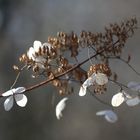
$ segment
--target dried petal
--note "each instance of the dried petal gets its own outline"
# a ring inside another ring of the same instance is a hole
[[[15,89],[10,89],[12,90],[9,90],[1,95],[4,97],[9,96],[14,94]]]
[[[35,52],[33,47],[30,47],[27,53],[27,55],[29,58],[30,59],[35,60]]]
[[[96,74],[94,73],[83,83],[83,87],[88,87],[92,85],[94,84],[92,83],[94,83],[96,78]]]
[[[86,95],[87,87],[81,86],[79,93],[79,96],[85,96]]]
[[[116,114],[116,113],[111,110],[102,110],[104,111],[100,111],[95,114],[99,116],[104,116],[107,121],[111,123],[115,123],[118,119],[117,115]]]
[[[27,101],[28,101],[26,96],[23,94],[18,94],[14,96],[15,98],[15,100],[18,106],[19,105],[21,107],[25,107],[27,103]]]
[[[42,43],[41,42],[36,40],[37,41],[34,41],[33,45],[35,52],[39,52],[40,47],[41,49]]]
[[[92,86],[95,81],[95,77],[96,79],[95,74],[92,74],[82,85],[79,92],[79,96],[83,96],[86,95],[87,87],[91,86],[91,84]]]
[[[139,83],[132,81],[128,83],[127,86],[127,87],[131,89],[131,90],[138,91],[140,90],[140,83]]]
[[[99,85],[106,85],[104,84],[108,83],[108,78],[106,74],[101,73],[97,73],[96,76],[96,83]]]
[[[118,92],[120,93],[115,94],[112,98],[111,102],[112,106],[117,107],[121,105],[125,100],[124,94],[122,92]]]
[[[11,96],[7,98],[4,103],[4,108],[7,112],[8,111],[13,107],[13,103],[14,101],[13,96]]]
[[[16,88],[14,93],[22,93],[27,89],[24,87],[20,87]]]
[[[62,112],[65,108],[66,107],[66,103],[65,103],[67,99],[68,101],[68,98],[66,97],[64,98],[57,104],[56,109],[56,115],[57,119],[60,119],[62,116]]]
[[[130,99],[126,100],[126,104],[129,106],[135,106],[139,104],[140,102],[140,100],[138,96],[137,97]]]

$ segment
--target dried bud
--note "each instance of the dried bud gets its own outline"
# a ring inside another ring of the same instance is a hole
[[[19,71],[20,70],[18,66],[14,65],[13,64],[13,68],[15,71]]]
[[[129,54],[128,56],[127,63],[129,63],[131,59],[131,55]]]

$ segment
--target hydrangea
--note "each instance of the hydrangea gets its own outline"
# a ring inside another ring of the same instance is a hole
[[[4,97],[8,97],[7,98],[4,103],[4,108],[7,112],[8,111],[13,107],[14,101],[15,99],[15,103],[16,102],[18,106],[23,107],[25,107],[27,103],[27,97],[23,94],[22,93],[26,90],[25,87],[17,87],[19,88],[14,88],[10,90],[9,90],[1,95]]]

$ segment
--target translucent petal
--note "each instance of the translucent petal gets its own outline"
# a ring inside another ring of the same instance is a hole
[[[56,115],[57,119],[60,119],[62,116],[62,111],[65,109],[66,105],[66,100],[68,100],[68,98],[66,97],[64,98],[57,104],[56,109]]]
[[[107,110],[104,110],[96,112],[96,114],[97,116],[101,116],[106,114]]]
[[[134,82],[132,81],[128,83],[127,86],[127,87],[131,89],[131,90],[138,91],[140,90],[140,83]]]
[[[97,73],[96,76],[96,83],[99,85],[103,85],[107,83],[108,83],[108,78],[106,74],[101,73]]]
[[[4,108],[7,112],[8,111],[13,107],[13,101],[14,103],[13,96],[11,96],[7,98],[4,103]]]
[[[13,94],[15,90],[16,89],[13,89],[9,90],[1,95],[5,97],[6,96],[14,95]]]
[[[115,114],[112,110],[103,110],[96,113],[96,115],[100,116],[104,116],[105,118],[108,122],[113,123],[117,121],[118,119],[117,114],[116,116],[116,112]]]
[[[115,113],[111,110],[110,110],[106,112],[105,117],[106,120],[111,123],[115,123],[118,119],[118,118],[116,114],[117,113]]]
[[[95,74],[93,74],[83,83],[83,87],[88,87],[92,85],[93,85],[94,81],[95,83],[95,77],[96,79]]]
[[[115,94],[112,98],[111,102],[112,106],[117,107],[121,105],[125,100],[124,94],[122,92],[118,92],[120,93]]]
[[[26,96],[23,94],[17,94],[14,96],[16,101],[17,105],[21,107],[25,107],[27,103],[27,101],[28,101]]]
[[[126,104],[129,106],[135,106],[139,104],[140,102],[140,101],[139,97],[137,97],[130,99],[126,100]]]
[[[80,86],[82,87],[80,87],[79,96],[85,96],[86,95],[87,87]]]
[[[27,89],[24,87],[20,87],[16,88],[14,93],[22,93]]]
[[[41,48],[42,44],[41,42],[36,40],[37,41],[34,41],[33,45],[35,52],[39,52],[39,48]]]

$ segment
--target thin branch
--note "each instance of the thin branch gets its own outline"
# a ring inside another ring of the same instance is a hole
[[[112,56],[108,56],[107,58],[112,59],[117,59],[123,62],[129,66],[139,77],[140,75],[140,73],[131,65],[125,60],[122,58],[117,56],[117,57]]]
[[[139,77],[140,75],[140,73],[136,71],[136,69],[125,60],[121,58],[120,59],[120,60],[128,65]]]
[[[122,87],[126,87],[124,88],[131,89],[126,86],[126,85],[119,82],[111,79],[109,77],[109,81],[113,82],[114,83],[120,87],[122,90]]]
[[[93,93],[88,89],[88,90],[90,94],[91,95],[98,101],[103,104],[108,106],[113,110],[114,109],[112,105],[106,102],[105,102],[99,98]]]

